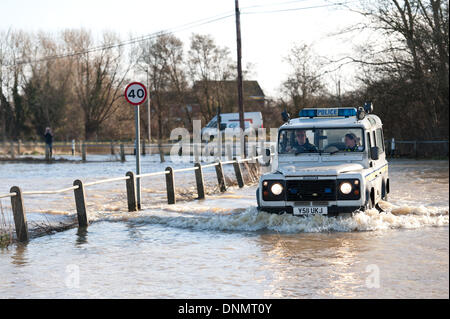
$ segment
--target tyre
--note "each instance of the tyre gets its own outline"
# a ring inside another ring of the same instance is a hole
[[[257,208],[259,210],[261,209],[259,197],[259,188],[257,188],[256,192]]]

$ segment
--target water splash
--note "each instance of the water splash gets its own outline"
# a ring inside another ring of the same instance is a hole
[[[255,206],[247,209],[224,210],[219,208],[189,207],[189,212],[183,212],[175,206],[168,209],[163,205],[158,209],[154,209],[132,214],[119,214],[101,213],[97,215],[97,220],[126,220],[141,224],[149,224],[162,225],[175,228],[192,229],[202,231],[242,231],[246,232],[269,231],[284,233],[348,232],[409,228],[418,228],[428,226],[445,226],[449,224],[448,208],[400,207],[384,202],[385,207],[390,206],[383,213],[375,209],[353,213],[353,217],[328,217],[319,215],[304,217],[300,217],[289,214],[278,215],[258,211]]]

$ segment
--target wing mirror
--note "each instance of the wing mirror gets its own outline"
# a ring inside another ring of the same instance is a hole
[[[379,158],[379,147],[372,147],[370,150],[371,155],[371,159],[374,160],[378,160]]]
[[[290,115],[286,110],[281,113],[281,114],[283,122],[289,122],[290,120]]]
[[[270,148],[266,148],[265,151],[265,153],[262,159],[263,165],[265,166],[269,166],[271,162],[271,152]]]

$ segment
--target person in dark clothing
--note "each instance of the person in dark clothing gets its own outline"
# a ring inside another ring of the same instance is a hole
[[[47,127],[44,134],[45,141],[46,147],[46,158],[52,158],[52,148],[53,138],[53,134],[50,128],[51,127]]]
[[[300,153],[311,153],[318,152],[317,147],[309,142],[308,138],[306,136],[306,131],[304,130],[296,130],[295,133],[295,139],[294,144],[290,147],[285,148],[288,152],[297,154]]]
[[[348,152],[353,152],[358,151],[358,139],[355,134],[351,133],[349,133],[345,135],[345,144],[346,146],[345,151]]]

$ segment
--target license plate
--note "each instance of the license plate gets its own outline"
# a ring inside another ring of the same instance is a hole
[[[294,207],[294,215],[317,215],[315,214],[323,215],[327,215],[328,213],[328,207]]]

